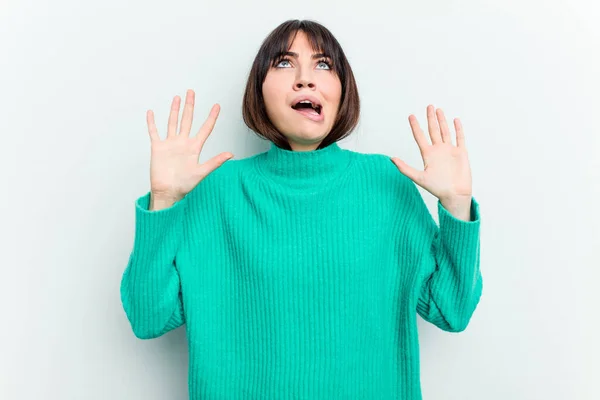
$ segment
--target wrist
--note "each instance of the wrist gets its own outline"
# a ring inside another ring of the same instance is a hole
[[[161,193],[151,193],[150,197],[149,210],[152,211],[157,211],[171,207],[178,201],[182,198],[173,195]]]
[[[460,197],[444,198],[440,199],[441,204],[452,216],[458,219],[465,221],[471,221],[471,210],[472,196],[458,196]]]

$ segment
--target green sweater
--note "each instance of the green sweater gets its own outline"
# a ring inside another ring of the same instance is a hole
[[[135,240],[121,283],[121,300],[134,334],[141,339],[155,338],[186,323],[189,352],[189,392],[191,400],[238,399],[318,399],[421,400],[417,314],[447,332],[464,331],[481,297],[479,205],[472,197],[470,222],[455,219],[438,201],[439,226],[435,223],[414,183],[397,169],[388,156],[347,151],[335,143],[323,149],[297,153],[271,145],[269,150],[247,158],[228,160],[170,208],[148,211],[150,192],[135,201]]]

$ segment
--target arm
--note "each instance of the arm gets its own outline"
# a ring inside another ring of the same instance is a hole
[[[187,203],[187,196],[170,207],[155,211],[149,211],[150,192],[136,201],[136,220],[134,245],[121,281],[120,290],[122,305],[136,337],[143,339],[156,338],[185,323],[179,274],[175,262],[177,251],[182,235],[181,230]]]
[[[410,184],[413,218],[413,228],[419,237],[419,257],[418,266],[420,275],[423,279],[417,303],[417,312],[424,319],[445,331],[458,332],[465,330],[473,314],[482,294],[482,277],[480,269],[480,223],[479,204],[472,197],[470,221],[464,221],[455,217],[438,201],[439,228],[433,219],[414,184]]]

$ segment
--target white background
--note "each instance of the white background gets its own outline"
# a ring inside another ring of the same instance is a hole
[[[463,123],[473,175],[474,195],[481,204],[483,296],[466,332],[449,334],[419,319],[422,381],[424,400],[600,399],[599,331],[600,164],[599,93],[600,8],[595,0],[531,1],[318,1],[286,2],[148,1],[3,0],[0,4],[0,168],[1,178],[0,399],[122,400],[187,399],[187,347],[184,327],[153,340],[143,341],[133,335],[120,303],[119,284],[133,243],[135,199],[149,191],[149,142],[145,119],[146,109],[153,109],[163,138],[171,99],[191,88],[197,92],[194,134],[215,102],[221,105],[221,115],[199,161],[229,150],[239,159],[267,149],[267,144],[247,129],[241,119],[242,94],[252,60],[266,35],[287,18],[314,19],[329,28],[341,43],[354,70],[362,100],[361,123],[351,137],[339,144],[346,149],[399,156],[420,169],[422,162],[407,119],[412,112],[425,129],[427,104],[443,108],[449,121],[458,116]],[[433,215],[437,219],[434,197],[421,191]]]

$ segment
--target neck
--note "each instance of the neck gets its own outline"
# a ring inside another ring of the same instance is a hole
[[[289,139],[289,144],[292,150],[295,151],[310,151],[314,150],[318,148],[321,142],[309,144],[305,145],[296,143],[290,140]]]
[[[334,183],[346,169],[351,159],[351,152],[343,149],[335,142],[321,149],[302,151],[293,151],[281,148],[271,142],[270,149],[257,159],[261,173],[268,179],[282,186],[297,190],[327,188],[328,184]]]

